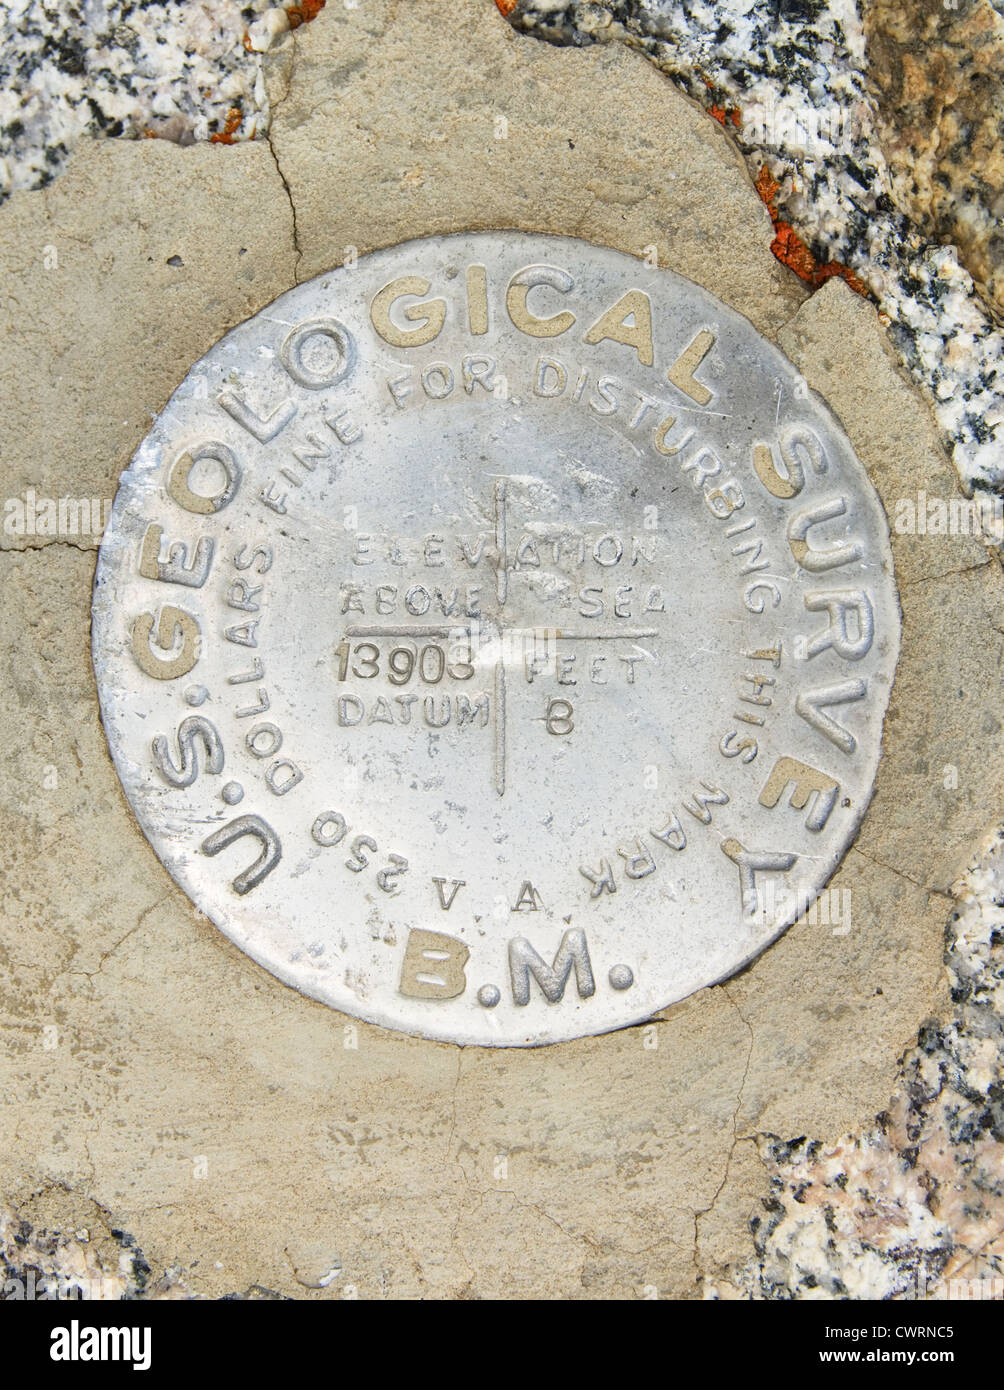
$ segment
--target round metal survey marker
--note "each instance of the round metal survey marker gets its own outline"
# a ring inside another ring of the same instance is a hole
[[[124,473],[98,560],[93,603],[93,653],[104,725],[123,788],[152,847],[191,899],[240,949],[297,990],[357,1017],[434,1039],[485,1045],[536,1045],[622,1027],[738,970],[812,904],[853,838],[871,793],[900,634],[886,516],[840,425],[787,359],[742,317],[687,280],[627,255],[567,238],[502,232],[441,236],[394,246],[296,287],[229,333],[189,372]]]

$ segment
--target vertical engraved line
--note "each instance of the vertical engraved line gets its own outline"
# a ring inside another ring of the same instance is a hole
[[[495,484],[494,496],[495,504],[495,538],[498,555],[496,570],[498,602],[502,604],[506,603],[508,578],[507,565],[506,500],[506,484],[504,479],[498,479]]]
[[[486,266],[479,264],[472,264],[467,269],[466,276],[469,324],[471,333],[475,335],[485,335],[489,330]]]
[[[495,667],[495,703],[496,707],[495,730],[495,785],[497,793],[500,797],[505,794],[506,771],[506,686],[503,654],[500,654]]]

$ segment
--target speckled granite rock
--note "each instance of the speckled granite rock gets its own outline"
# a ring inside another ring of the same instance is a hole
[[[213,0],[212,4],[170,0],[106,0],[79,7],[65,0],[7,0],[0,15],[0,199],[13,189],[43,186],[62,168],[70,149],[82,135],[142,137],[152,134],[186,144],[226,131],[230,111],[238,112],[228,137],[253,135],[268,114],[258,65],[241,43],[248,24],[271,8],[267,0]]]
[[[868,80],[877,93],[882,143],[890,168],[893,195],[898,205],[931,237],[956,243],[965,263],[1000,312],[1004,308],[1004,15],[987,0],[907,0],[864,0]]]
[[[983,720],[996,695],[1000,567],[974,538],[894,535],[894,552],[907,597],[908,633],[879,786],[860,841],[833,883],[854,893],[856,927],[846,938],[802,921],[742,976],[673,1007],[651,1025],[535,1052],[501,1053],[421,1042],[346,1019],[268,977],[199,916],[157,863],[123,800],[98,723],[86,639],[94,555],[52,536],[0,556],[4,758],[0,786],[5,821],[0,1010],[0,1166],[12,1211],[7,1237],[53,1241],[47,1259],[80,1262],[73,1231],[102,1220],[102,1268],[116,1269],[124,1231],[149,1268],[145,1286],[197,1295],[419,1297],[696,1295],[702,1275],[722,1281],[756,1254],[749,1224],[770,1197],[771,1174],[757,1151],[761,1131],[833,1140],[870,1123],[893,1089],[897,1058],[932,1012],[949,1017],[941,957],[948,888],[998,796],[995,733]],[[836,402],[889,508],[903,491],[948,495],[953,481],[923,404],[897,371],[873,309],[836,281],[810,300],[767,251],[768,218],[725,135],[639,57],[619,48],[564,53],[516,36],[489,6],[465,0],[450,49],[442,47],[437,0],[370,0],[356,12],[332,8],[275,54],[273,142],[228,149],[83,141],[57,186],[13,197],[0,212],[7,300],[2,395],[16,399],[19,482],[36,462],[53,493],[108,495],[138,436],[205,343],[344,247],[428,232],[474,215],[488,139],[493,181],[542,229],[578,233],[636,252],[652,241],[784,340],[811,382]],[[946,799],[922,747],[939,730],[967,779],[960,796]],[[617,115],[651,111],[650,149],[620,136]],[[731,217],[732,265],[720,268],[716,217]],[[74,248],[56,277],[40,261],[45,246]],[[682,152],[686,177],[651,177]],[[942,662],[963,673],[960,695],[940,678]],[[136,1292],[142,1271],[132,1262],[119,1276]],[[509,139],[494,142],[497,115],[508,120]],[[931,824],[938,826],[939,856],[926,853]],[[73,447],[98,427],[100,446]]]

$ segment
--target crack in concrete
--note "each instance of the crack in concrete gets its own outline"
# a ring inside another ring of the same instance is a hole
[[[291,213],[292,221],[293,265],[293,279],[295,285],[300,283],[299,271],[303,254],[299,239],[299,233],[296,208],[289,182],[283,170],[270,133],[266,134],[265,139],[278,175],[284,189]]]
[[[293,279],[294,285],[301,283],[299,272],[303,254],[299,236],[297,212],[290,184],[283,168],[273,141],[272,131],[276,114],[289,98],[292,90],[299,40],[293,33],[288,65],[284,74],[284,85],[282,93],[276,100],[270,102],[267,127],[263,132],[264,141],[267,145],[290,207],[292,224],[293,262]]]
[[[583,210],[578,218],[570,235],[575,236],[580,236],[582,228],[596,206],[601,200],[600,196],[595,190],[589,190],[591,200]]]
[[[451,1095],[452,1119],[450,1131],[447,1140],[445,1159],[449,1163],[457,1127],[457,1095],[461,1080],[463,1047],[457,1046],[457,1071]],[[459,1161],[459,1156],[452,1160],[460,1170],[465,1184],[467,1186],[467,1175]]]
[[[946,889],[934,887],[914,879],[904,872],[868,853],[855,844],[848,850],[848,854],[857,853],[873,864],[884,869],[907,882],[922,892],[952,899],[951,893]]]
[[[924,575],[914,579],[900,582],[899,587],[901,591],[922,584],[934,582],[949,578],[963,575],[988,568],[992,557],[989,553],[986,558],[975,564],[932,575]],[[981,535],[979,538],[989,545],[995,543],[989,538]]]
[[[457,1216],[451,1231],[450,1246],[456,1249],[469,1275],[468,1279],[461,1291],[460,1297],[475,1284],[477,1276],[477,1270],[471,1265],[466,1256],[464,1245],[458,1234],[460,1225],[464,1215],[458,1206]],[[483,1207],[485,1195],[484,1191],[479,1191],[477,1204],[469,1213],[472,1220]]]
[[[693,1263],[696,1275],[700,1276],[699,1259],[699,1248],[702,1219],[712,1213],[727,1183],[735,1150],[740,1143],[756,1141],[756,1133],[739,1135],[737,1123],[749,1074],[755,1042],[755,1034],[752,1025],[733,998],[725,983],[720,986],[729,1003],[748,1031],[749,1041],[743,1072],[734,1109],[731,1117],[732,1139],[725,1161],[722,1177],[710,1203],[705,1207],[694,1211],[694,1232]]]
[[[538,1204],[522,1199],[510,1186],[491,1189],[472,1185],[457,1153],[452,1158],[452,1163],[459,1169],[464,1188],[470,1194],[476,1196],[477,1202],[470,1212],[464,1213],[462,1197],[458,1202],[456,1216],[451,1232],[451,1246],[456,1248],[470,1276],[463,1290],[469,1290],[476,1280],[477,1272],[467,1260],[459,1234],[460,1225],[466,1215],[473,1217],[480,1211],[489,1192],[494,1191],[509,1198],[522,1209],[532,1211],[553,1226],[569,1240],[580,1242],[596,1254],[603,1254],[603,1247],[584,1232],[578,1233],[567,1230],[558,1220]],[[457,1071],[451,1094],[452,1118],[446,1146],[445,1160],[450,1163],[458,1126],[457,1107],[457,1097],[462,1078],[462,1063],[464,1048],[457,1046]]]
[[[64,974],[81,974],[91,979],[102,971],[106,961],[120,949],[126,941],[139,931],[143,926],[147,917],[167,901],[173,895],[169,892],[142,911],[135,925],[128,931],[112,946],[100,956],[97,967],[91,971],[69,969]]]
[[[593,1252],[599,1255],[604,1253],[603,1247],[583,1231],[578,1233],[567,1230],[558,1220],[536,1203],[522,1200],[512,1189],[500,1189],[507,1195],[511,1197],[517,1206],[524,1210],[532,1211],[557,1229],[566,1239],[584,1244]]]

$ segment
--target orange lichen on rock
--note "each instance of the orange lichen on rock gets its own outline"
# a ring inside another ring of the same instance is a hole
[[[724,126],[729,121],[738,129],[741,124],[741,117],[739,108],[728,106],[721,102],[713,101],[711,105],[707,108],[712,117]],[[703,77],[704,84],[713,95],[716,86],[708,77]]]
[[[228,111],[223,131],[214,133],[210,137],[210,143],[233,144],[235,135],[241,124],[242,114],[240,108],[234,107]]]
[[[773,176],[767,165],[762,165],[756,180],[756,190],[767,208],[772,220],[776,221],[778,217],[776,202],[777,195],[780,190],[780,184]]]
[[[294,29],[313,20],[326,4],[326,0],[299,0],[299,3],[286,7],[290,28]]]
[[[741,123],[741,117],[739,108],[729,107],[713,104],[708,108],[711,116],[724,126],[728,121],[738,129]]]
[[[818,285],[831,278],[838,276],[843,278],[853,290],[863,296],[867,296],[869,292],[864,282],[847,266],[838,262],[832,261],[817,268],[814,283]]]
[[[833,261],[820,265],[809,248],[792,226],[780,218],[777,203],[780,184],[766,165],[762,165],[756,180],[755,186],[771,217],[776,234],[770,248],[776,258],[791,269],[804,281],[816,287],[837,276],[844,278],[851,288],[863,296],[868,294],[867,287],[846,265]]]
[[[772,253],[806,282],[813,283],[817,268],[817,262],[812,253],[801,238],[787,222],[774,220],[775,237],[771,244]]]
[[[508,17],[516,8],[519,0],[496,0],[496,4],[503,16]]]

